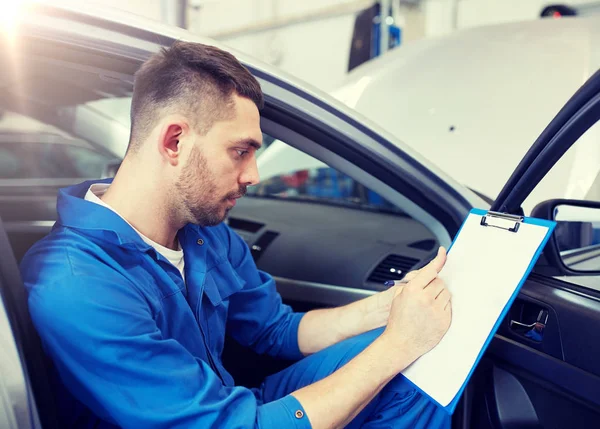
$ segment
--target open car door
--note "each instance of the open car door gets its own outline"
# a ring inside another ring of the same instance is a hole
[[[465,395],[461,412],[472,417],[464,421],[463,427],[483,429],[490,428],[598,428],[600,423],[600,343],[597,339],[600,331],[600,261],[597,257],[600,235],[594,237],[600,224],[600,203],[596,201],[552,200],[542,203],[533,210],[532,216],[560,221],[558,226],[477,369]],[[596,73],[568,102],[543,132],[513,173],[494,204],[491,210],[522,215],[521,204],[541,180],[576,141],[600,119],[600,73]],[[558,207],[574,210],[585,209],[591,214],[577,222],[563,222],[557,217]],[[567,252],[561,252],[561,246],[565,239],[560,233],[569,229],[578,231],[569,238],[590,237],[584,245],[574,245]],[[564,260],[564,254],[579,255],[579,268],[570,267]],[[582,223],[589,228],[587,234],[582,233]],[[580,269],[582,260],[586,262],[586,270]],[[594,164],[600,166],[600,158]]]

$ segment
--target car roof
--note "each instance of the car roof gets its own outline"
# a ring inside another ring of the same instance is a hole
[[[490,26],[458,31],[448,36],[410,42],[356,69],[333,95],[395,135],[459,182],[494,199],[527,150],[568,99],[600,67],[600,50],[594,48],[600,44],[600,17],[556,19],[540,20]],[[560,184],[542,182],[535,191],[539,200],[561,195],[560,185],[565,193],[569,184],[565,181]],[[576,162],[574,154],[567,154],[559,167],[576,182],[580,179],[569,164]],[[582,194],[571,198],[583,198]]]

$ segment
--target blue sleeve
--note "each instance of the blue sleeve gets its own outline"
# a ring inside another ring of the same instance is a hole
[[[217,427],[256,428],[311,428],[307,418],[298,419],[295,415],[296,400],[290,396],[261,406],[253,393],[244,387],[225,387],[206,363],[190,354],[179,342],[163,337],[154,320],[153,307],[128,281],[110,281],[106,278],[77,276],[65,278],[52,284],[34,285],[29,293],[29,305],[32,318],[47,351],[54,362],[62,381],[72,394],[101,418],[124,428],[194,428]]]
[[[271,276],[257,269],[248,247],[244,241],[233,231],[227,227],[229,238],[229,258],[237,273],[245,283],[242,289],[230,297],[230,304],[227,323],[228,333],[242,345],[250,347],[258,353],[288,359],[297,360],[303,357],[298,345],[298,329],[300,321],[305,313],[294,313],[290,307],[282,303],[281,295],[277,292],[275,282]]]

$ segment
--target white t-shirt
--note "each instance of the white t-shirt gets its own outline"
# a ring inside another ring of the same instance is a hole
[[[178,250],[173,250],[163,246],[153,241],[138,231],[123,218],[140,236],[144,242],[151,246],[177,268],[185,282],[184,265],[184,257],[183,250],[178,241]],[[122,217],[117,211],[100,199],[100,198],[106,191],[110,185],[108,184],[95,184],[90,187],[85,196],[85,200],[101,205],[111,210]]]

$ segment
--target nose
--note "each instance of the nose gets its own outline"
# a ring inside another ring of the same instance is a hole
[[[240,177],[240,184],[247,186],[257,185],[260,181],[256,157],[252,157],[252,159],[248,163],[241,176]]]

